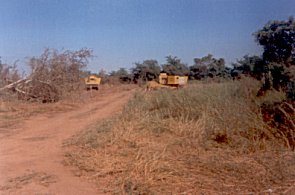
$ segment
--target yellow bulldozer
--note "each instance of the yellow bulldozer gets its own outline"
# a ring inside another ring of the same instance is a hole
[[[178,88],[183,86],[187,84],[188,80],[188,76],[169,75],[166,74],[168,73],[160,73],[158,82],[156,81],[149,81],[147,84],[147,90],[153,89],[164,88]]]
[[[94,75],[91,75],[89,76],[84,79],[87,91],[88,90],[92,90],[90,89],[98,90],[99,88],[99,86],[101,82],[101,78]]]

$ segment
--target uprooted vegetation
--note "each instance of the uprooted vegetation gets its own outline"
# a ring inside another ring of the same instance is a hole
[[[0,79],[0,91],[8,97],[15,96],[19,99],[43,102],[55,102],[68,96],[79,93],[81,88],[81,79],[82,69],[87,66],[89,58],[92,57],[92,51],[88,49],[83,49],[76,51],[72,51],[68,50],[60,52],[56,50],[46,49],[40,57],[36,57],[30,58],[29,63],[28,63],[31,69],[31,73],[25,78],[15,79],[17,72],[13,71],[11,73],[7,71],[0,71],[6,74]]]
[[[66,164],[76,166],[78,170],[77,175],[86,177],[90,180],[95,181],[98,185],[108,183],[108,188],[104,189],[106,193],[121,194],[188,194],[203,193],[207,194],[230,193],[236,194],[259,193],[267,193],[271,192],[287,194],[293,190],[295,179],[295,156],[291,149],[293,145],[294,129],[288,129],[289,134],[284,134],[285,130],[265,122],[265,113],[264,105],[285,101],[285,94],[278,92],[270,92],[264,97],[255,97],[259,87],[258,81],[244,79],[240,81],[220,83],[202,84],[196,84],[184,89],[176,90],[164,90],[154,91],[148,94],[136,93],[126,106],[121,114],[97,125],[89,130],[78,135],[67,141],[68,150],[66,154]],[[281,107],[288,115],[294,123],[294,115],[286,107]],[[288,103],[288,107],[294,111],[293,106]],[[289,125],[290,121],[286,121],[285,125]]]

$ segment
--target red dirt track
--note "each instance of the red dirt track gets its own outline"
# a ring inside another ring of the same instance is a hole
[[[62,146],[63,142],[78,132],[86,129],[98,121],[109,117],[120,111],[131,95],[131,91],[117,91],[115,92],[108,92],[102,95],[98,100],[89,102],[70,111],[48,115],[49,114],[38,114],[23,121],[19,124],[17,128],[13,130],[14,133],[8,136],[0,137],[0,194],[44,194],[48,195],[55,194],[98,194],[103,191],[103,186],[98,187],[74,175],[71,168],[63,165],[64,153]],[[96,95],[101,96],[98,92]]]

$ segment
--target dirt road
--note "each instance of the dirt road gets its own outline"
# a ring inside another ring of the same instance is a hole
[[[52,115],[40,114],[26,120],[15,130],[16,134],[0,138],[0,194],[44,194],[48,195],[55,194],[99,194],[100,190],[95,185],[82,180],[81,178],[74,176],[69,167],[64,166],[62,162],[64,157],[64,152],[62,148],[63,141],[80,131],[86,129],[91,125],[112,115],[120,111],[132,94],[130,91],[116,91],[118,92],[107,93],[97,101],[87,103],[73,110],[63,113],[59,113]]]

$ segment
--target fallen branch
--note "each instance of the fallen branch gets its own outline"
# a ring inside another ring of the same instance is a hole
[[[19,93],[26,95],[33,98],[37,98],[37,96],[30,94],[16,87],[15,90]]]
[[[0,87],[0,91],[2,91],[6,89],[10,89],[14,87],[20,83],[29,80],[27,79],[21,79],[17,81],[16,81],[5,86],[1,88]]]

